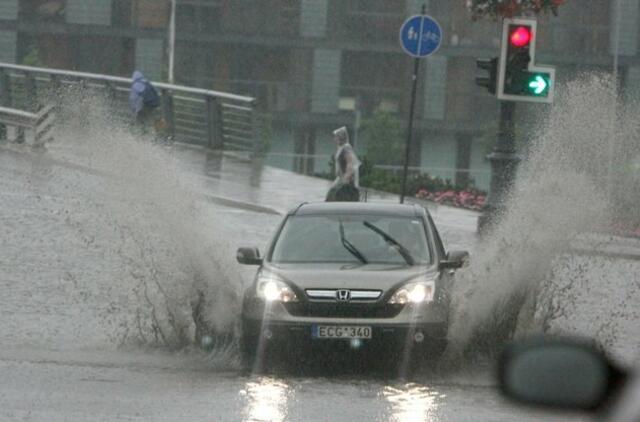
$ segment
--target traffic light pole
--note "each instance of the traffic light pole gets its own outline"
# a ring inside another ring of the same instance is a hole
[[[499,130],[495,146],[491,154],[487,157],[490,161],[491,165],[491,178],[489,196],[482,215],[478,218],[478,233],[484,233],[500,215],[504,210],[504,204],[511,189],[515,178],[516,169],[520,159],[516,153],[515,134],[515,109],[516,103],[512,101],[500,101],[500,117]]]
[[[555,67],[537,64],[535,60],[537,20],[528,18],[509,18],[503,20],[501,51],[499,59],[477,59],[476,64],[479,69],[489,72],[489,76],[476,77],[476,84],[486,88],[500,100],[500,118],[498,136],[492,153],[487,157],[491,163],[491,178],[489,196],[482,215],[478,221],[478,232],[483,233],[494,224],[505,211],[508,194],[513,186],[517,167],[520,160],[516,152],[514,120],[516,101],[547,103],[553,102],[555,87]]]

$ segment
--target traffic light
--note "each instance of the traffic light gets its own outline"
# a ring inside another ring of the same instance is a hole
[[[484,87],[492,94],[496,94],[498,64],[499,60],[497,57],[490,59],[476,59],[476,65],[478,69],[488,72],[488,76],[476,76],[475,81],[477,85]]]
[[[499,63],[497,89],[497,97],[502,100],[540,102],[553,102],[555,80],[555,68],[548,66],[535,66],[535,54],[537,21],[533,19],[505,19],[503,23],[503,32],[501,52]]]

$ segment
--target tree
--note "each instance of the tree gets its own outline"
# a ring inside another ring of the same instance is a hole
[[[511,17],[521,15],[527,12],[537,13],[550,11],[557,16],[559,6],[563,4],[565,0],[464,0],[466,7],[472,14],[474,19],[478,19],[487,16],[498,17],[496,16]]]
[[[22,58],[22,64],[26,66],[43,67],[45,66],[41,58],[40,51],[36,45],[32,45],[29,50],[27,54]]]
[[[402,129],[400,121],[397,117],[389,113],[380,111],[376,111],[372,116],[363,122],[363,131],[367,136],[367,161],[373,165],[398,165],[402,164],[403,160],[404,145],[402,139]]]

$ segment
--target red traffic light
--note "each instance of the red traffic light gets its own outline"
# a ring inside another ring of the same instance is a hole
[[[530,28],[523,26],[519,26],[510,33],[509,39],[511,44],[516,47],[523,47],[527,46],[530,42],[532,38],[532,34]]]

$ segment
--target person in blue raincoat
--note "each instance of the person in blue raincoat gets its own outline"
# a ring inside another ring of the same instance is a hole
[[[160,106],[160,98],[156,90],[148,79],[141,72],[136,70],[132,77],[133,81],[131,86],[129,100],[130,109],[135,118],[136,123],[143,128],[144,132],[150,126],[155,124],[155,110]]]

